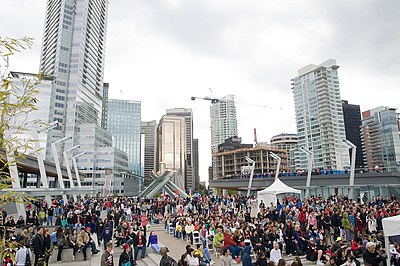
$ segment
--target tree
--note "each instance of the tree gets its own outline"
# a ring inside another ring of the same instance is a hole
[[[11,56],[15,54],[31,47],[33,43],[33,38],[28,38],[16,39],[7,37],[5,38],[0,37],[0,135],[0,208],[8,203],[13,202],[20,204],[26,202],[27,198],[20,194],[13,191],[11,185],[16,182],[19,182],[19,177],[17,181],[11,177],[10,170],[16,169],[18,158],[23,158],[27,152],[33,152],[32,144],[35,140],[27,138],[23,138],[24,134],[26,136],[29,129],[38,124],[38,121],[29,121],[28,114],[33,111],[37,110],[37,97],[38,92],[37,85],[42,81],[42,75],[38,74],[35,79],[23,79],[22,86],[13,84],[13,78],[11,74],[8,70]],[[1,248],[8,244],[1,237],[0,244],[0,251],[5,249]]]

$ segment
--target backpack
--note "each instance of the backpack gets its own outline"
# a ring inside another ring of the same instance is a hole
[[[32,266],[31,257],[28,249],[27,248],[26,253],[25,266]]]

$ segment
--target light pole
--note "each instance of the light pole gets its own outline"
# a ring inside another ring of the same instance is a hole
[[[82,152],[72,157],[74,168],[74,170],[75,172],[78,185],[79,188],[81,188],[81,183],[78,169],[77,164],[76,158],[77,158],[87,153],[86,151],[84,152]]]
[[[255,161],[250,158],[251,157],[245,156],[245,159],[247,162],[252,164],[252,168],[250,176],[250,178],[248,186],[247,195],[245,196],[249,197],[250,195],[250,193],[252,185],[253,178],[255,166]]]
[[[76,149],[80,148],[80,145],[77,145],[67,150],[64,150],[63,154],[64,156],[65,167],[67,168],[67,172],[70,184],[70,188],[75,188],[75,187],[71,171],[69,163],[68,154],[69,153]],[[77,202],[77,198],[76,194],[73,194],[74,203],[75,202]]]
[[[312,164],[313,156],[313,152],[309,150],[304,148],[305,147],[301,147],[300,150],[308,155],[308,160],[307,175],[306,188],[305,197],[306,199],[309,195],[309,192],[311,180]]]
[[[54,160],[56,167],[59,184],[60,188],[63,189],[65,188],[62,175],[61,168],[58,156],[57,148],[56,144],[57,145],[66,141],[72,139],[72,136],[67,136],[69,137],[65,137],[56,141],[51,144],[52,153],[54,158]],[[62,195],[65,205],[68,202],[65,194]]]
[[[343,138],[343,141],[348,148],[351,149],[352,149],[351,164],[351,168],[349,186],[350,186],[349,197],[351,200],[353,197],[353,190],[354,182],[355,170],[356,152],[356,145],[355,145],[347,139]]]
[[[33,130],[33,137],[35,141],[35,151],[37,155],[36,156],[39,168],[40,174],[40,181],[42,184],[44,188],[49,188],[49,185],[44,163],[44,158],[39,150],[41,149],[39,141],[39,133],[47,132],[47,131],[52,129],[58,126],[58,121],[54,121],[44,128],[37,130]],[[50,195],[45,195],[45,199],[47,203],[47,205],[49,208],[52,204]]]
[[[281,162],[281,158],[274,153],[272,152],[270,152],[270,156],[276,160],[278,161],[276,170],[275,179],[276,181],[279,175],[279,171]]]

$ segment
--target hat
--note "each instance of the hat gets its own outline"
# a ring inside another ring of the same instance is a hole
[[[123,249],[126,250],[129,248],[129,244],[126,243],[122,245]]]
[[[16,239],[13,235],[13,237],[11,237],[11,241],[16,241]]]
[[[342,241],[342,238],[341,237],[337,237],[336,242]]]
[[[86,227],[86,230],[89,231],[92,229],[90,227]]]

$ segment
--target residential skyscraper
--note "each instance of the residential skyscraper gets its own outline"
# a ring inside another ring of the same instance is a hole
[[[234,95],[229,95],[220,99],[220,101],[216,103],[212,103],[210,108],[211,126],[211,146],[212,156],[213,166],[212,164],[213,172],[213,178],[217,178],[217,174],[215,164],[215,159],[213,154],[218,151],[218,145],[224,143],[225,140],[231,137],[238,136],[238,132],[236,111]]]
[[[349,104],[347,100],[342,100],[342,104],[343,112],[345,127],[346,139],[348,140],[356,146],[356,163],[355,165],[356,169],[364,169],[363,149],[362,145],[360,128],[362,123],[361,122],[361,113],[359,105]],[[349,150],[349,154],[351,157],[351,150]]]
[[[40,71],[54,78],[54,90],[53,101],[50,107],[51,121],[59,120],[60,126],[48,132],[48,142],[50,143],[65,136],[71,136],[75,139],[60,146],[59,151],[61,155],[64,148],[68,148],[77,143],[76,135],[80,130],[80,124],[101,124],[105,47],[108,0],[47,0],[45,24],[41,56]],[[48,148],[46,152],[47,158],[51,156]]]
[[[141,121],[141,135],[142,133],[141,141],[142,149],[141,147],[143,159],[144,177],[144,186],[148,186],[153,180],[150,173],[156,169],[157,153],[156,155],[157,147],[157,124],[156,120],[151,121]]]
[[[199,140],[197,139],[193,139],[193,147],[192,151],[193,157],[193,174],[195,182],[194,181],[195,185],[194,189],[197,190],[199,189],[200,182],[199,169]]]
[[[109,83],[104,83],[103,86],[103,94],[102,111],[101,126],[102,128],[107,129],[108,110],[108,99]]]
[[[298,147],[303,147],[314,152],[314,167],[322,169],[335,169],[342,170],[350,168],[350,161],[348,149],[342,141],[346,137],[338,76],[338,66],[335,60],[331,59],[319,65],[311,64],[299,70],[298,75],[292,79],[292,87],[294,98],[297,129],[298,141]],[[299,153],[299,160],[296,164],[296,169],[307,169],[307,155],[303,153]]]
[[[167,115],[173,115],[183,117],[185,118],[186,138],[186,150],[187,154],[186,154],[185,177],[185,185],[186,189],[192,188],[194,191],[196,182],[195,179],[193,165],[193,116],[192,109],[188,108],[175,108],[171,109],[167,109],[166,112]]]
[[[129,169],[133,174],[141,175],[141,157],[140,153],[141,151],[140,147],[141,129],[141,101],[124,100],[110,99],[108,102],[107,130],[112,134],[114,146],[127,153]]]
[[[365,164],[369,171],[375,170],[392,172],[393,171],[400,171],[400,120],[399,115],[394,108],[384,107],[379,107],[362,112],[362,136],[364,147],[364,154]]]
[[[159,122],[157,135],[158,137],[157,144],[158,142],[157,157],[158,159],[156,163],[157,171],[160,171],[160,163],[165,163],[165,167],[176,172],[174,183],[182,189],[185,189],[185,178],[186,154],[187,156],[186,147],[186,125],[185,118],[183,117],[171,115],[164,115]]]

